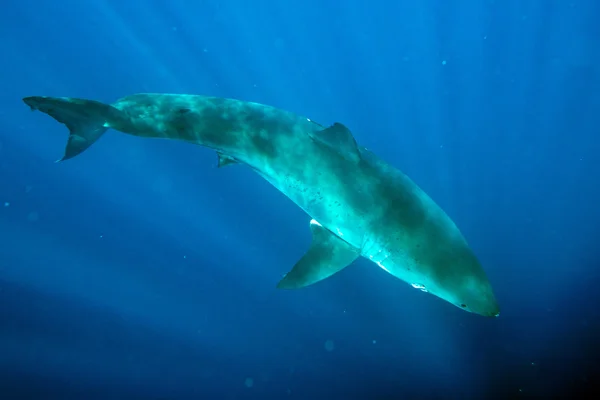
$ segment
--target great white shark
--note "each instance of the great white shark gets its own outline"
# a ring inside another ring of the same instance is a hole
[[[294,202],[311,217],[312,242],[308,250],[278,284],[278,288],[289,289],[302,288],[330,277],[362,256],[389,273],[417,288],[430,293],[464,310],[485,316],[499,316],[499,308],[490,283],[480,263],[456,225],[442,209],[406,175],[358,144],[349,129],[340,123],[324,126],[305,117],[270,106],[241,100],[196,95],[143,93],[123,97],[111,105],[88,99],[33,96],[22,99],[33,110],[42,111],[68,127],[70,133],[62,161],[75,157],[96,142],[108,128],[136,136],[180,140],[214,149],[218,156],[218,165],[246,164]]]

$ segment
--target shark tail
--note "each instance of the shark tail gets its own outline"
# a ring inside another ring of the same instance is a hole
[[[74,157],[83,152],[99,139],[108,128],[108,123],[122,112],[111,106],[97,101],[73,98],[64,98],[50,97],[34,96],[23,98],[23,101],[30,107],[32,111],[38,110],[49,115],[59,122],[67,126],[70,133],[63,157],[56,162],[63,161]]]

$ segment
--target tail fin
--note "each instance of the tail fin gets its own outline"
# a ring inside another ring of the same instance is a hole
[[[64,156],[56,162],[67,160],[74,157],[84,151],[100,138],[104,132],[108,129],[107,122],[120,112],[112,106],[95,101],[73,98],[61,98],[34,96],[23,98],[23,101],[33,110],[39,110],[51,116],[56,120],[64,124],[68,127],[70,134],[66,147]]]

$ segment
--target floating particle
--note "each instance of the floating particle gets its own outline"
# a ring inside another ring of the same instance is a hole
[[[252,388],[254,384],[254,379],[249,377],[245,379],[244,383],[247,388]]]
[[[324,345],[325,350],[329,352],[333,351],[335,347],[334,344],[335,343],[331,340],[327,340]]]
[[[4,207],[9,207],[10,205],[10,203],[9,202],[5,202],[4,205]]]
[[[444,59],[441,64],[444,65],[448,64],[447,63],[446,59],[445,61]]]
[[[33,211],[27,215],[27,220],[30,222],[34,222],[38,221],[39,217],[39,215],[37,212]]]

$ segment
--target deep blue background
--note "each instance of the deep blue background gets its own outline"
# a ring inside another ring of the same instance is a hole
[[[523,398],[565,393],[575,397],[594,386],[599,353],[600,169],[600,2],[593,0],[442,0],[436,1],[244,0],[20,0],[1,3],[0,34],[0,397],[54,399],[294,399]],[[53,163],[63,152],[68,130],[42,113],[31,114],[20,98],[31,95],[84,97],[109,102],[130,94],[147,91],[196,93],[263,102],[299,113],[326,125],[339,120],[353,131],[358,141],[407,173],[451,215],[478,254],[495,288],[503,312],[498,320],[475,316],[413,289],[363,259],[320,284],[292,293],[274,287],[310,244],[309,217],[245,166],[217,169],[213,151],[181,143],[139,139],[111,131],[83,155],[62,164]],[[324,347],[329,339],[335,344],[332,352]]]

